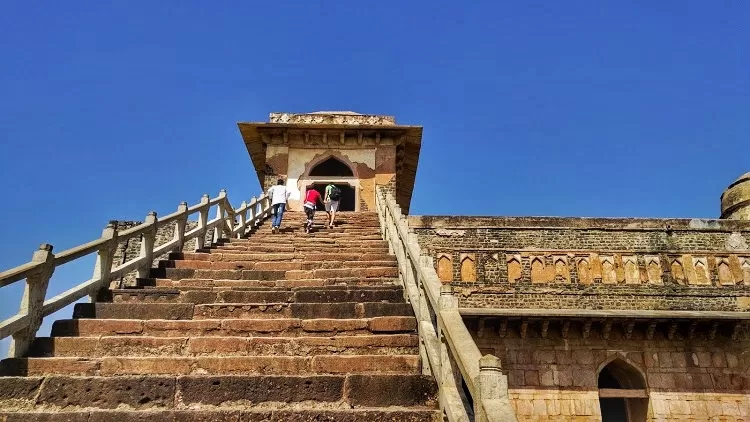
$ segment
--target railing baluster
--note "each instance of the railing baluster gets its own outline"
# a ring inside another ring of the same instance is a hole
[[[175,232],[174,237],[178,242],[174,250],[174,251],[179,252],[183,250],[184,244],[184,240],[188,217],[188,206],[187,202],[183,201],[178,207],[178,212],[184,214],[175,222]]]
[[[153,261],[153,255],[157,226],[156,228],[157,217],[156,212],[152,211],[145,218],[144,222],[149,225],[149,229],[143,232],[141,241],[140,258],[143,258],[143,262],[138,266],[137,273],[137,278],[145,278],[149,277]]]
[[[93,279],[99,278],[101,283],[89,294],[90,302],[97,302],[99,290],[109,285],[110,279],[110,275],[117,246],[117,221],[112,220],[103,230],[101,238],[110,240],[99,248],[93,273]]]
[[[250,202],[251,206],[249,206],[249,220],[250,229],[251,229],[257,226],[256,215],[258,215],[257,212],[257,201],[256,197],[252,197]]]
[[[201,198],[200,203],[203,207],[199,210],[199,216],[198,227],[200,228],[199,235],[196,239],[196,251],[202,249],[205,244],[205,240],[207,231],[206,226],[207,226],[209,207],[208,208],[209,198],[209,194],[204,194]]]
[[[239,230],[237,234],[237,238],[241,238],[244,234],[246,226],[247,201],[243,201],[240,205],[240,209],[243,211],[239,213]]]
[[[31,262],[40,262],[45,264],[34,274],[30,275],[26,278],[26,285],[21,303],[20,309],[20,313],[28,315],[29,321],[28,326],[22,330],[13,334],[9,352],[9,357],[20,357],[26,354],[30,346],[36,337],[36,333],[41,325],[43,317],[42,313],[42,309],[49,281],[54,270],[54,256],[52,253],[53,245],[43,244],[34,252]]]
[[[218,225],[214,228],[213,239],[213,243],[218,242],[222,237],[225,225],[224,220],[224,212],[225,204],[223,199],[216,204],[216,217],[218,220]],[[222,189],[220,192],[219,197],[226,196],[226,192]]]

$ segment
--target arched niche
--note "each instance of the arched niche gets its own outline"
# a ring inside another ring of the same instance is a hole
[[[477,281],[476,264],[473,256],[469,255],[462,257],[460,268],[461,276],[461,281]]]
[[[309,176],[318,177],[354,177],[353,169],[345,163],[334,156],[331,156],[315,165],[309,172]]]
[[[598,383],[600,408],[603,422],[641,422],[647,420],[648,406],[648,395],[647,386],[642,372],[628,362],[617,356],[599,370]]]

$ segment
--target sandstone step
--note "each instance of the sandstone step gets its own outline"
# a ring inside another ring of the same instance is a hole
[[[280,271],[349,268],[349,269],[375,267],[397,267],[397,259],[393,259],[374,261],[364,261],[366,260],[352,261],[318,260],[292,261],[283,262],[277,261],[234,261],[176,260],[165,260],[159,262],[159,268],[164,269],[172,268],[181,269],[243,270]]]
[[[229,244],[254,244],[268,242],[297,241],[313,241],[329,239],[333,241],[338,240],[355,240],[359,239],[368,240],[376,240],[383,241],[380,230],[361,230],[329,231],[323,232],[311,239],[307,234],[302,231],[291,231],[275,233],[269,231],[256,233],[247,238],[237,239],[228,239]]]
[[[323,268],[311,270],[280,270],[226,269],[222,270],[208,269],[168,268],[152,269],[150,276],[154,278],[164,278],[174,280],[191,279],[196,278],[200,279],[247,280],[261,280],[268,281],[288,279],[290,280],[299,279],[350,277],[370,278],[375,277],[399,277],[398,267],[387,266],[385,267],[345,268]]]
[[[326,403],[354,407],[383,407],[394,406],[435,408],[437,403],[437,389],[434,380],[428,376],[408,374],[348,374],[344,375],[219,375],[155,376],[88,376],[0,377],[0,409],[26,411],[40,405],[46,411],[81,408],[112,409],[120,408],[166,410],[173,409],[176,403],[187,408],[198,406],[217,406],[233,403],[251,403],[254,408],[272,405],[301,403],[314,403],[319,406]]]
[[[7,422],[139,422],[147,421],[176,422],[308,422],[314,421],[343,422],[365,421],[372,422],[437,422],[442,420],[437,410],[423,409],[339,409],[335,410],[319,409],[273,410],[243,410],[215,408],[213,409],[166,410],[129,411],[125,410],[104,411],[100,410],[88,411],[79,410],[59,412],[0,412],[0,420]]]
[[[74,306],[74,318],[123,319],[157,319],[178,320],[201,319],[248,318],[288,318],[315,319],[319,318],[336,319],[368,318],[382,316],[413,316],[411,305],[407,303],[354,302],[336,303],[219,303],[195,305],[188,303],[79,303]]]
[[[111,356],[79,358],[75,357],[45,357],[13,358],[0,361],[0,376],[34,376],[57,375],[92,376],[135,375],[229,375],[233,374],[276,375],[296,375],[366,373],[391,374],[419,374],[421,369],[418,355],[328,355],[306,356],[266,356],[260,355],[249,358],[244,356],[206,356],[186,357],[164,356],[151,357]]]
[[[229,253],[235,254],[240,253],[251,253],[255,254],[262,253],[292,253],[299,252],[303,253],[307,252],[334,253],[339,252],[358,253],[389,254],[389,249],[384,245],[367,245],[360,247],[356,245],[343,246],[341,245],[312,245],[314,246],[303,245],[297,246],[283,245],[256,244],[258,245],[233,245],[209,247],[200,249],[196,252],[203,253],[216,253],[220,254]]]
[[[175,302],[201,304],[208,303],[277,303],[281,302],[298,303],[308,302],[319,303],[348,302],[404,302],[403,292],[399,288],[379,289],[360,288],[353,286],[346,289],[334,289],[322,287],[318,290],[296,290],[272,288],[248,290],[222,290],[218,291],[206,290],[183,290],[163,288],[159,289],[116,289],[111,291],[113,303],[132,302]]]
[[[29,352],[29,357],[95,357],[118,356],[195,356],[218,355],[247,356],[272,356],[351,355],[361,354],[378,355],[405,355],[418,353],[418,337],[413,334],[381,334],[377,335],[343,336],[325,337],[320,336],[304,337],[168,337],[133,336],[74,337],[40,337],[35,340]]]
[[[139,286],[146,287],[172,287],[176,288],[185,287],[227,287],[231,288],[250,287],[285,287],[290,288],[344,285],[349,286],[362,286],[375,287],[383,285],[392,285],[397,282],[395,278],[391,277],[373,277],[369,278],[349,277],[334,277],[331,278],[285,280],[252,280],[190,279],[175,280],[165,279],[140,279],[138,282]]]
[[[364,303],[346,302],[344,303],[318,303],[264,304],[227,304],[229,303],[195,305],[194,319],[252,318],[289,318],[314,319],[322,318],[329,319],[341,319],[364,318],[383,316],[413,316],[413,311],[409,303]]]
[[[387,261],[396,260],[395,256],[384,253],[379,254],[375,253],[368,253],[364,254],[345,252],[310,252],[306,253],[299,252],[295,253],[228,253],[224,254],[220,253],[170,253],[169,260],[212,261],[217,261],[238,262],[243,261],[262,262],[274,262],[278,261],[287,262],[293,262],[309,260],[328,261]]]
[[[311,336],[318,335],[323,336],[395,333],[413,333],[416,329],[416,318],[393,316],[353,319],[306,319],[290,318],[268,319],[165,320],[107,319],[71,319],[54,321],[50,335],[57,337],[77,336],[90,337],[121,335],[142,335],[156,337],[211,336]]]

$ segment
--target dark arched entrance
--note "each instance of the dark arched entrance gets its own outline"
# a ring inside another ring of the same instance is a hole
[[[599,374],[598,381],[600,408],[603,422],[637,422],[646,421],[648,405],[648,397],[645,382],[637,369],[620,359],[615,359],[604,367]]]
[[[339,211],[355,211],[357,198],[355,188],[347,180],[354,180],[354,173],[351,167],[338,158],[331,156],[314,166],[310,171],[308,175],[312,180],[313,186],[324,198],[325,188],[328,184],[332,183],[341,190],[341,195]],[[325,209],[318,203],[317,209],[321,210]]]
[[[356,195],[353,187],[345,183],[335,183],[333,184],[341,189],[341,197],[339,207],[339,211],[355,211],[355,207]],[[325,194],[325,187],[330,183],[314,183],[313,185],[315,190],[317,190],[323,198]],[[318,210],[325,210],[319,203],[317,207]]]
[[[350,167],[341,161],[334,157],[329,157],[329,158],[318,164],[310,171],[309,176],[324,176],[347,177],[352,177],[353,173]]]

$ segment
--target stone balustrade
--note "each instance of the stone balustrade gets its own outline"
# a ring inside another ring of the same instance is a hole
[[[104,229],[101,237],[85,244],[54,254],[52,245],[44,244],[34,253],[30,262],[0,273],[0,288],[25,279],[26,285],[19,312],[0,323],[0,339],[13,336],[8,356],[19,357],[24,355],[35,338],[43,318],[87,296],[94,302],[99,291],[108,287],[111,280],[117,280],[132,271],[137,271],[139,277],[147,277],[155,258],[170,252],[181,251],[188,240],[196,239],[195,249],[203,248],[207,236],[215,241],[223,237],[241,237],[270,215],[271,210],[270,199],[264,194],[247,202],[243,201],[239,208],[234,209],[227,198],[226,191],[222,190],[216,198],[211,199],[206,193],[197,205],[189,206],[184,202],[180,204],[177,211],[159,219],[155,212],[150,212],[142,224],[119,231],[115,220],[111,222]],[[52,298],[46,298],[49,283],[55,268],[92,254],[96,254],[96,262],[92,278]],[[119,244],[132,239],[140,239],[140,254],[115,267],[114,258]],[[156,232],[170,225],[174,225],[173,238],[157,246]],[[188,218],[197,213],[197,224],[192,224],[193,228],[188,230]],[[215,210],[215,218],[209,220],[209,212]]]
[[[422,251],[416,236],[409,226],[394,198],[385,189],[379,188],[376,195],[377,209],[384,237],[389,243],[389,247],[398,259],[400,280],[403,285],[407,301],[412,304],[416,318],[419,322],[420,349],[423,365],[423,373],[433,375],[439,386],[440,407],[449,421],[515,421],[516,417],[508,398],[507,376],[503,374],[500,359],[491,355],[482,356],[463,320],[458,307],[458,299],[449,285],[442,285],[433,266],[433,259]],[[473,403],[473,409],[461,391],[464,384]]]

